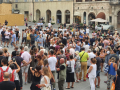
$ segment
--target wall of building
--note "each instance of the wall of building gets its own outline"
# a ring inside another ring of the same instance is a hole
[[[3,3],[1,4],[0,5],[0,14],[11,14],[12,6],[11,4],[7,4]]]
[[[14,26],[16,24],[18,26],[23,26],[24,24],[24,15],[18,14],[8,14],[4,15],[0,15],[0,23],[2,23],[2,25],[5,21],[6,19],[8,22],[8,26]]]

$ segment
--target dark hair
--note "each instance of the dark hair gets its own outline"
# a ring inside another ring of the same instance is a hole
[[[97,60],[96,62],[96,58],[91,58],[91,62],[95,64],[96,64]]]
[[[37,65],[36,68],[37,71],[41,70],[41,66],[39,65]]]
[[[30,54],[33,55],[34,54],[33,50],[30,50]]]
[[[61,50],[60,51],[63,55],[63,50]]]
[[[20,55],[20,52],[18,51],[16,51],[16,55]]]
[[[117,72],[118,77],[120,77],[120,69],[118,69]]]
[[[46,56],[49,54],[45,53],[43,54]]]
[[[2,49],[1,51],[0,49],[0,55],[4,54],[3,53]]]
[[[50,54],[53,55],[54,53],[54,51],[52,50],[50,50]]]
[[[69,59],[73,59],[73,55],[68,56],[71,58]]]
[[[81,51],[84,50],[86,49],[83,47],[81,47]]]
[[[24,47],[22,46],[20,46],[21,51]]]
[[[0,61],[5,65],[9,64],[8,63],[7,59],[5,58],[4,58]]]
[[[100,54],[100,52],[97,52],[98,57]]]
[[[93,50],[93,53],[96,53],[96,50]]]
[[[88,41],[85,41],[86,46],[88,43]]]
[[[46,58],[44,61],[44,66],[48,64],[48,60]]]
[[[118,52],[115,50],[117,49],[112,50],[114,51],[114,53]]]
[[[13,64],[11,64],[10,67],[12,70],[15,69],[15,65]]]

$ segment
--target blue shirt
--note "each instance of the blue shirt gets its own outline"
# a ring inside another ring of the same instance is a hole
[[[16,42],[16,35],[14,33],[12,36],[11,42],[14,42],[14,38]]]
[[[36,37],[35,40],[36,42],[39,37],[39,34],[38,36],[37,35],[38,34],[35,34],[33,35],[38,37]]]
[[[79,51],[80,53],[80,45],[79,47],[76,43],[76,46],[75,51]]]
[[[43,46],[43,44],[44,38],[42,36],[40,39],[40,36],[37,40],[37,42],[42,42],[37,44],[39,45],[37,46]]]
[[[81,36],[78,37],[83,39],[83,36],[79,35]]]

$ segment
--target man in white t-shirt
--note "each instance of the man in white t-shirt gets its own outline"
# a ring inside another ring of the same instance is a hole
[[[88,41],[85,41],[85,45],[83,47],[85,48],[85,52],[88,52],[88,50],[90,46],[88,45]]]
[[[10,39],[10,30],[6,30],[5,35],[5,39],[4,46],[4,48],[7,42],[7,47],[8,47]]]
[[[27,65],[23,67],[22,68],[24,73],[25,71],[25,85],[27,82],[27,78],[28,74],[27,76],[28,72],[29,66],[32,60],[31,61],[31,56],[27,50],[29,49],[27,48],[29,47],[25,46],[24,51],[21,56],[27,63]]]
[[[75,53],[75,49],[74,49],[72,44],[70,44],[70,49],[69,49],[71,56],[72,54],[74,59]]]
[[[48,25],[49,29],[51,27],[51,23],[49,21]]]
[[[89,34],[89,28],[87,26],[86,30],[86,34],[90,35]]]
[[[43,37],[44,41],[43,46],[46,47],[46,41],[47,35],[44,31],[43,33]]]
[[[54,51],[52,50],[50,50],[50,57],[48,59],[49,66],[54,77],[55,79],[55,75],[56,67],[57,59],[54,55]],[[52,83],[54,90],[55,90],[55,83]]]

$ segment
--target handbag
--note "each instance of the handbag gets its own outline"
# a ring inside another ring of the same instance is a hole
[[[108,73],[109,69],[109,65],[107,64],[104,69],[104,73]]]
[[[79,58],[82,59],[82,58],[85,53],[85,51],[81,57]]]
[[[43,90],[51,90],[51,87],[49,85],[48,87],[44,87]]]
[[[115,90],[115,85],[117,80],[117,76],[116,74],[116,78],[115,82],[113,81],[111,88],[111,90]]]
[[[69,61],[70,63],[70,67],[67,66],[67,73],[70,73],[72,70],[71,65],[71,61]]]

